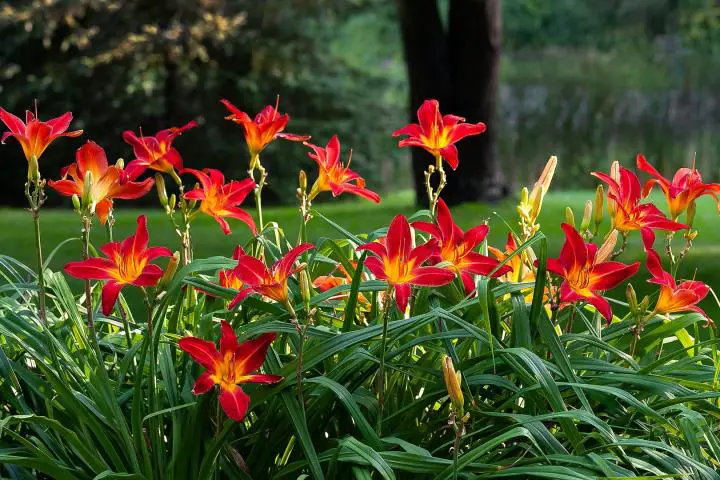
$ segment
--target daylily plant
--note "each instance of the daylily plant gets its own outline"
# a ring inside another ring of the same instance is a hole
[[[121,242],[111,242],[99,248],[106,258],[97,257],[75,262],[68,263],[65,267],[65,272],[76,278],[88,280],[100,280],[105,282],[102,289],[102,310],[104,315],[109,315],[112,311],[121,290],[128,285],[146,287],[156,285],[163,274],[162,267],[149,263],[160,257],[172,257],[173,253],[167,247],[148,247],[149,238],[146,217],[142,215],[137,218],[137,229],[135,234],[128,237]]]
[[[225,218],[235,218],[245,223],[252,231],[255,236],[256,228],[253,218],[244,210],[237,208],[254,189],[256,185],[252,179],[248,178],[241,181],[234,180],[225,184],[225,177],[219,170],[207,168],[201,171],[192,169],[185,169],[182,173],[190,173],[196,176],[200,182],[201,188],[195,189],[185,193],[184,198],[188,200],[196,200],[200,201],[199,211],[207,214],[216,220],[226,235],[231,233],[229,225]]]
[[[384,243],[378,242],[372,242],[356,247],[358,251],[367,250],[375,255],[366,259],[365,265],[379,280],[383,280],[393,287],[397,307],[402,313],[406,310],[412,286],[441,286],[452,282],[455,277],[454,271],[444,268],[433,266],[424,266],[430,257],[439,254],[438,242],[433,240],[413,248],[412,235],[410,225],[405,217],[398,214],[393,220],[390,226]]]
[[[132,146],[134,154],[136,158],[127,165],[128,174],[138,175],[148,169],[166,173],[183,170],[183,162],[178,150],[172,146],[175,139],[187,130],[198,126],[197,122],[191,121],[181,127],[173,127],[159,131],[153,136],[145,136],[141,133],[139,137],[133,132],[128,130],[123,133],[123,138],[125,142]]]
[[[441,115],[438,100],[425,100],[417,112],[419,124],[409,124],[393,133],[394,138],[403,135],[409,137],[399,142],[398,147],[416,146],[423,148],[436,158],[443,158],[454,171],[459,165],[458,153],[455,143],[466,137],[483,133],[486,129],[486,125],[482,122],[475,124],[465,123],[465,118],[453,115]]]
[[[412,224],[414,228],[430,234],[438,243],[439,251],[429,259],[434,263],[449,262],[450,268],[460,275],[466,294],[471,293],[475,288],[474,275],[480,275],[498,277],[508,273],[513,269],[510,265],[499,266],[499,262],[495,259],[474,251],[485,239],[490,229],[487,225],[480,225],[472,228],[465,232],[454,222],[449,209],[442,199],[437,203],[437,222],[433,223],[417,221]]]
[[[329,191],[335,198],[343,193],[350,193],[370,200],[376,203],[380,203],[380,197],[377,193],[365,188],[365,180],[358,174],[349,168],[352,157],[352,149],[350,152],[347,164],[343,165],[339,159],[340,153],[340,144],[336,134],[330,140],[325,148],[307,143],[304,144],[312,149],[313,153],[308,154],[317,164],[319,168],[319,175],[311,189],[309,196],[310,200],[314,199],[320,192]]]
[[[239,344],[236,335],[230,324],[223,320],[221,324],[221,335],[219,352],[214,342],[190,336],[178,340],[178,346],[206,369],[197,379],[192,392],[197,395],[208,393],[214,385],[218,385],[220,389],[219,401],[223,410],[229,418],[238,422],[243,420],[250,404],[250,398],[243,390],[241,385],[249,383],[274,384],[282,380],[282,376],[258,373],[252,373],[261,368],[266,356],[268,348],[277,335],[273,333],[266,333],[254,339]]]
[[[600,292],[612,289],[635,274],[639,268],[640,262],[635,262],[629,265],[614,261],[609,261],[605,258],[597,255],[598,250],[596,245],[592,243],[586,243],[577,231],[570,225],[563,223],[562,227],[566,238],[561,250],[559,258],[548,258],[547,263],[547,270],[564,279],[559,292],[561,304],[567,304],[582,301],[586,301],[596,307],[597,310],[609,323],[612,319],[612,311],[608,301]]]
[[[76,151],[76,162],[61,170],[62,180],[49,181],[48,185],[62,195],[69,196],[75,195],[82,197],[86,187],[85,183],[86,179],[90,180],[89,191],[92,208],[102,224],[105,224],[112,210],[114,199],[135,199],[147,194],[154,184],[154,179],[146,179],[141,182],[134,181],[137,177],[137,172],[132,176],[128,175],[124,168],[119,164],[109,166],[104,149],[91,140]]]

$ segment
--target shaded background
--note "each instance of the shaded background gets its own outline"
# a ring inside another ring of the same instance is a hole
[[[77,127],[106,148],[110,157],[131,160],[131,149],[121,141],[122,130],[142,128],[147,133],[195,119],[202,124],[176,141],[188,167],[221,167],[229,177],[244,177],[248,160],[240,128],[225,120],[219,98],[227,98],[251,114],[281,95],[280,110],[292,114],[288,132],[312,134],[316,143],[323,144],[337,132],[344,147],[354,148],[353,166],[367,177],[369,185],[384,193],[413,187],[410,153],[396,149],[390,134],[408,121],[408,111],[414,109],[410,86],[427,80],[427,72],[409,80],[405,61],[432,68],[433,74],[452,75],[462,68],[468,106],[472,92],[496,104],[495,120],[464,113],[464,101],[444,100],[444,92],[435,96],[471,121],[488,121],[497,141],[484,152],[461,155],[462,177],[482,181],[478,187],[449,189],[466,193],[458,201],[494,199],[533,179],[550,154],[559,155],[563,172],[554,179],[554,188],[591,188],[595,182],[587,173],[592,168],[607,169],[611,159],[629,162],[641,150],[666,173],[695,159],[706,177],[718,179],[718,65],[717,51],[720,44],[720,6],[713,0],[377,0],[135,0],[27,0],[0,4],[0,105],[18,115],[37,99],[42,120],[73,110]],[[311,165],[302,146],[278,141],[264,155],[273,181],[264,194],[268,203],[293,202],[297,169]],[[0,192],[0,205],[23,205],[22,184],[27,166],[16,145],[0,148],[0,162],[9,181]],[[42,158],[41,170],[47,178],[57,178],[61,167],[71,162],[80,140],[61,139]],[[503,45],[485,42],[501,24]],[[487,87],[488,75],[499,75],[499,85]],[[429,44],[421,51],[414,27]],[[498,55],[499,73],[488,68]],[[50,203],[68,202],[52,193]],[[447,73],[442,67],[445,57],[451,57]]]

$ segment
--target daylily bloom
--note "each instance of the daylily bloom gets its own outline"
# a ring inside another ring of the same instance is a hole
[[[454,171],[458,165],[458,153],[455,143],[466,137],[483,133],[486,129],[486,125],[482,122],[475,124],[463,123],[465,118],[453,115],[441,115],[438,100],[425,100],[417,112],[419,124],[410,124],[394,132],[393,137],[404,135],[409,137],[400,141],[398,147],[415,146],[421,147],[437,158],[441,157],[446,160]]]
[[[193,388],[193,394],[198,395],[207,393],[216,384],[220,389],[219,402],[224,411],[231,420],[243,421],[250,403],[250,398],[242,389],[241,385],[247,383],[275,384],[281,381],[283,377],[274,375],[253,373],[261,367],[266,357],[268,347],[276,337],[276,333],[265,333],[256,338],[239,344],[235,333],[229,323],[223,320],[221,324],[221,335],[219,352],[214,342],[190,336],[178,340],[178,346],[206,369],[197,379]]]
[[[613,173],[609,175],[602,172],[592,172],[593,175],[608,185],[608,207],[614,228],[621,232],[628,232],[636,230],[652,229],[676,231],[687,228],[689,226],[670,220],[652,203],[641,204],[641,186],[638,177],[631,171],[622,167],[613,167]]]
[[[431,261],[438,263],[445,261],[450,263],[450,268],[460,275],[467,295],[475,289],[474,275],[488,275],[500,265],[497,260],[474,251],[487,235],[489,230],[487,224],[474,227],[465,232],[454,222],[449,209],[443,200],[439,199],[437,206],[437,223],[419,222],[413,222],[412,226],[433,236],[438,242],[439,252],[431,257]],[[498,277],[512,271],[512,266],[504,265],[493,272],[493,277]]]
[[[645,158],[642,154],[638,154],[636,159],[638,168],[654,177],[646,182],[643,188],[643,196],[647,196],[654,185],[658,185],[666,196],[671,219],[676,219],[698,198],[704,195],[712,195],[720,207],[717,195],[720,191],[720,184],[714,183],[703,183],[701,175],[695,168],[680,168],[675,174],[671,182],[660,174]]]
[[[145,215],[137,217],[137,229],[135,234],[128,237],[121,242],[111,242],[99,248],[106,258],[95,257],[82,261],[68,263],[65,267],[65,272],[76,278],[105,281],[102,291],[102,310],[104,315],[109,315],[112,311],[120,291],[126,285],[144,286],[155,286],[163,274],[162,268],[149,262],[159,257],[172,257],[172,252],[164,247],[147,247],[149,239]]]
[[[239,109],[226,99],[222,99],[221,102],[231,113],[226,119],[241,125],[244,129],[246,141],[251,158],[251,168],[255,167],[257,161],[257,157],[264,149],[269,144],[277,138],[280,138],[292,141],[306,141],[312,137],[283,132],[290,118],[288,114],[282,114],[277,110],[279,102],[279,97],[278,95],[275,107],[268,105],[257,114],[253,120],[249,115]]]
[[[68,196],[76,195],[80,197],[84,194],[86,173],[90,172],[92,176],[92,183],[90,189],[91,200],[94,205],[94,210],[103,225],[106,221],[113,207],[113,199],[135,199],[144,195],[153,187],[154,179],[147,179],[141,182],[135,182],[135,177],[130,177],[120,165],[109,166],[104,149],[93,141],[89,141],[76,151],[76,162],[62,170],[62,179],[57,181],[49,181],[48,185],[61,194]]]
[[[182,170],[183,166],[182,158],[176,148],[172,146],[175,139],[187,130],[198,126],[197,122],[192,121],[181,127],[173,127],[157,132],[155,136],[143,136],[141,132],[140,137],[130,130],[123,132],[123,140],[133,147],[133,151],[136,158],[128,164],[127,171],[137,176],[148,168],[165,173],[170,173],[176,170]]]
[[[289,304],[288,280],[294,274],[303,269],[306,265],[294,266],[297,259],[305,252],[316,247],[308,242],[292,248],[287,254],[277,261],[269,268],[261,261],[249,255],[239,255],[238,263],[233,272],[245,286],[232,301],[228,307],[232,308],[252,293],[257,293],[285,305]]]
[[[237,207],[243,202],[249,193],[253,191],[256,185],[250,177],[240,181],[231,181],[226,184],[224,176],[220,170],[207,168],[201,171],[192,169],[185,169],[183,173],[187,172],[196,176],[202,187],[185,193],[184,198],[190,200],[200,200],[199,210],[213,217],[220,225],[223,231],[228,236],[231,232],[226,217],[239,219],[249,226],[255,236],[256,226],[250,214]]]
[[[232,269],[225,269],[220,271],[218,275],[218,281],[219,285],[225,288],[231,288],[239,291],[243,288],[244,284],[242,280],[239,277],[234,268]],[[242,247],[238,245],[233,252],[233,259],[239,261],[241,257],[245,255],[245,253]]]
[[[10,131],[3,132],[0,143],[4,144],[9,137],[14,137],[20,144],[26,158],[31,165],[39,159],[50,143],[60,137],[76,137],[82,134],[84,130],[67,131],[72,120],[72,112],[67,113],[43,123],[33,112],[27,111],[25,123],[18,117],[0,107],[0,119]]]
[[[640,261],[629,265],[613,261],[606,261],[606,257],[597,254],[598,250],[595,244],[585,242],[579,233],[571,225],[562,223],[566,239],[558,258],[548,258],[547,263],[547,270],[565,279],[560,288],[560,299],[562,303],[570,303],[578,301],[585,301],[596,307],[598,311],[609,323],[612,319],[612,314],[610,304],[599,292],[612,289],[635,274],[639,267]]]
[[[437,241],[433,240],[412,249],[412,235],[409,223],[403,215],[398,215],[393,219],[384,242],[372,242],[359,246],[356,250],[368,250],[376,256],[367,258],[364,265],[380,280],[384,280],[394,287],[396,303],[400,311],[404,312],[407,306],[412,285],[423,286],[441,286],[452,282],[455,277],[454,271],[439,267],[422,265],[432,256],[439,254]]]
[[[334,198],[345,192],[366,198],[376,203],[380,203],[380,197],[377,193],[365,188],[365,180],[355,172],[349,169],[352,157],[352,149],[350,152],[347,165],[343,165],[339,160],[340,150],[340,144],[336,134],[330,140],[325,148],[319,147],[305,142],[315,153],[307,153],[317,164],[319,168],[319,175],[313,186],[309,195],[310,199],[315,198],[321,191],[331,191]]]
[[[314,288],[321,292],[325,292],[341,285],[350,285],[353,279],[342,264],[338,264],[336,269],[342,276],[333,275],[334,271],[327,275],[323,275],[316,277],[312,284]],[[358,293],[358,301],[367,305],[369,302],[363,293]],[[331,298],[333,300],[338,300],[349,296],[349,291],[344,293],[341,293]],[[357,262],[352,262],[353,267],[357,268]]]
[[[709,294],[709,286],[702,282],[693,280],[682,281],[678,284],[672,275],[663,269],[660,257],[653,247],[655,236],[652,231],[643,232],[643,241],[647,257],[646,266],[652,277],[648,282],[660,285],[660,293],[654,311],[661,314],[676,313],[691,311],[699,313],[705,317],[708,323],[712,323],[710,317],[696,305]]]
[[[535,275],[533,269],[528,266],[532,263],[527,259],[527,254],[525,251],[512,257],[507,263],[511,268],[504,276],[499,278],[506,282],[518,283],[535,282]],[[489,252],[495,256],[498,261],[502,262],[517,250],[518,246],[512,232],[509,232],[506,243],[503,250],[490,246],[488,248]]]

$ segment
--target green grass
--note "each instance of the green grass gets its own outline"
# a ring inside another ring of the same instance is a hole
[[[415,211],[411,192],[403,192],[386,195],[380,205],[362,201],[332,201],[314,205],[317,210],[355,234],[365,233],[387,225],[397,213],[409,215]],[[718,214],[712,199],[704,199],[699,202],[695,223],[700,233],[681,270],[681,277],[691,277],[697,273],[697,278],[715,288],[720,280],[720,229],[717,230]],[[61,209],[46,209],[42,214],[43,247],[46,256],[60,243],[69,238],[78,239],[62,246],[52,258],[49,268],[59,270],[67,261],[79,259],[80,253],[79,232],[79,218],[72,211]],[[13,257],[30,266],[34,266],[34,242],[31,218],[25,210],[3,208],[0,212],[0,253]],[[516,199],[509,199],[496,205],[466,204],[452,209],[456,222],[465,229],[488,219],[491,225],[489,243],[499,247],[504,244],[508,229],[505,222],[515,228],[517,221],[515,211]],[[230,256],[234,246],[250,239],[248,230],[242,223],[230,220],[233,233],[227,236],[223,235],[218,225],[209,217],[201,216],[192,224],[195,258],[217,255]],[[543,232],[548,236],[551,255],[556,255],[563,241],[560,226],[566,205],[573,208],[577,222],[581,219],[584,201],[594,197],[594,191],[566,191],[550,194],[546,197],[540,219]],[[116,212],[115,238],[121,239],[134,232],[136,216],[142,213],[148,216],[151,243],[177,249],[180,244],[164,212],[150,209],[142,210],[119,208]],[[265,221],[275,221],[283,228],[288,238],[296,238],[300,221],[296,206],[266,208]],[[320,218],[314,218],[309,224],[309,240],[315,241],[323,237],[338,238],[338,234]],[[619,260],[625,261],[644,260],[639,235],[631,235],[628,249]],[[709,296],[702,305],[712,317],[720,319],[720,310]],[[92,236],[95,245],[102,245],[106,240],[105,230],[96,226]],[[632,282],[639,294],[650,290],[639,275]],[[662,208],[665,204],[661,196],[653,196],[652,200]],[[682,239],[676,239],[676,250],[682,247]],[[660,235],[656,246],[662,251]]]

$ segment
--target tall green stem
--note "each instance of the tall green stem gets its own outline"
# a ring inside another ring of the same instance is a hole
[[[92,293],[90,280],[86,279],[84,282],[85,286],[85,303],[87,314],[87,322],[90,339],[92,345],[98,360],[100,368],[103,364],[103,358],[100,350],[97,336],[94,324],[94,320],[92,302]],[[92,219],[87,215],[82,215],[82,255],[84,260],[88,260],[89,256],[90,232]]]
[[[262,235],[265,227],[263,215],[262,202],[262,192],[268,176],[267,171],[260,162],[259,155],[255,155],[255,157],[251,159],[251,167],[247,174],[255,181],[255,170],[258,170],[259,175],[254,192],[256,206],[258,219],[258,232]],[[257,256],[262,257],[263,251],[262,243],[258,242]]]
[[[386,382],[385,381],[385,357],[387,345],[387,335],[390,311],[392,310],[391,301],[392,303],[393,286],[390,284],[384,294],[383,301],[383,314],[382,318],[383,324],[381,340],[380,362],[377,380],[379,411],[376,429],[378,434],[381,435],[383,414],[384,410]]]
[[[47,325],[46,308],[46,297],[42,248],[40,224],[40,209],[44,201],[44,180],[38,178],[32,181],[29,178],[25,185],[25,194],[29,204],[29,209],[31,213],[34,225],[34,229],[36,249],[38,288],[39,315],[43,324]],[[32,193],[30,189],[31,182],[34,187]]]

